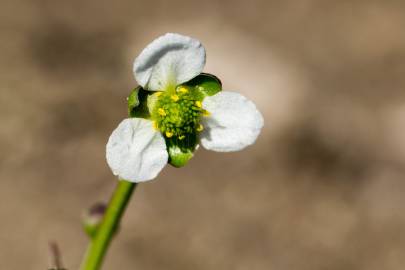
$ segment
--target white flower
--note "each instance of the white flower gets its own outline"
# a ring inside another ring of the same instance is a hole
[[[139,118],[130,118],[123,120],[110,136],[106,148],[106,155],[107,161],[114,174],[121,179],[134,182],[152,181],[170,160],[173,165],[186,163],[200,142],[204,148],[215,151],[224,152],[238,151],[254,143],[258,136],[263,125],[263,118],[252,101],[237,93],[217,90],[211,92],[198,84],[193,84],[189,81],[200,75],[205,64],[205,49],[198,40],[177,34],[169,33],[158,38],[148,45],[135,60],[133,69],[136,80],[143,89],[156,92],[148,92],[147,104],[149,117]]]

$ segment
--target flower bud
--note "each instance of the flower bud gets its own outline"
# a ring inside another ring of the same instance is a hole
[[[92,238],[96,235],[98,229],[102,221],[104,215],[107,208],[106,204],[101,202],[98,202],[92,206],[84,213],[83,218],[83,226],[86,233]]]

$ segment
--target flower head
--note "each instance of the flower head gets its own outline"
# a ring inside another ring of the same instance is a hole
[[[140,86],[134,89],[128,99],[128,106],[130,118],[124,119],[113,132],[107,143],[107,161],[114,174],[127,181],[136,182],[148,181],[156,177],[167,163],[177,167],[184,166],[192,157],[200,142],[205,149],[221,152],[238,151],[254,143],[258,136],[263,125],[263,118],[253,102],[238,93],[223,91],[221,83],[217,77],[202,72],[205,64],[205,49],[198,40],[177,34],[170,33],[159,37],[147,46],[135,60],[133,69],[136,80]]]

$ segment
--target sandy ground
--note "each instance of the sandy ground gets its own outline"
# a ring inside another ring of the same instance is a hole
[[[105,143],[110,133],[126,114],[125,97],[136,84],[131,72],[133,59],[148,42],[166,32],[178,32],[198,38],[205,44],[208,57],[205,71],[221,77],[225,89],[240,92],[256,102],[265,117],[265,127],[256,145],[238,153],[220,154],[201,150],[185,169],[166,168],[156,181],[140,185],[129,207],[120,231],[109,252],[104,269],[213,269],[292,270],[336,269],[399,270],[405,268],[405,35],[405,5],[403,1],[201,1],[21,1],[1,0],[0,19],[0,150],[0,269],[47,269],[47,242],[56,239],[61,247],[65,264],[69,270],[77,269],[87,241],[80,224],[82,211],[96,201],[107,200],[116,182],[105,162]]]

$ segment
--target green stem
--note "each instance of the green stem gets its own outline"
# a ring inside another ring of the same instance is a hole
[[[80,269],[83,270],[96,270],[100,269],[104,257],[114,234],[117,228],[132,194],[136,186],[136,183],[132,183],[124,180],[120,180],[113,194],[99,228],[98,229],[96,234],[90,243]]]

